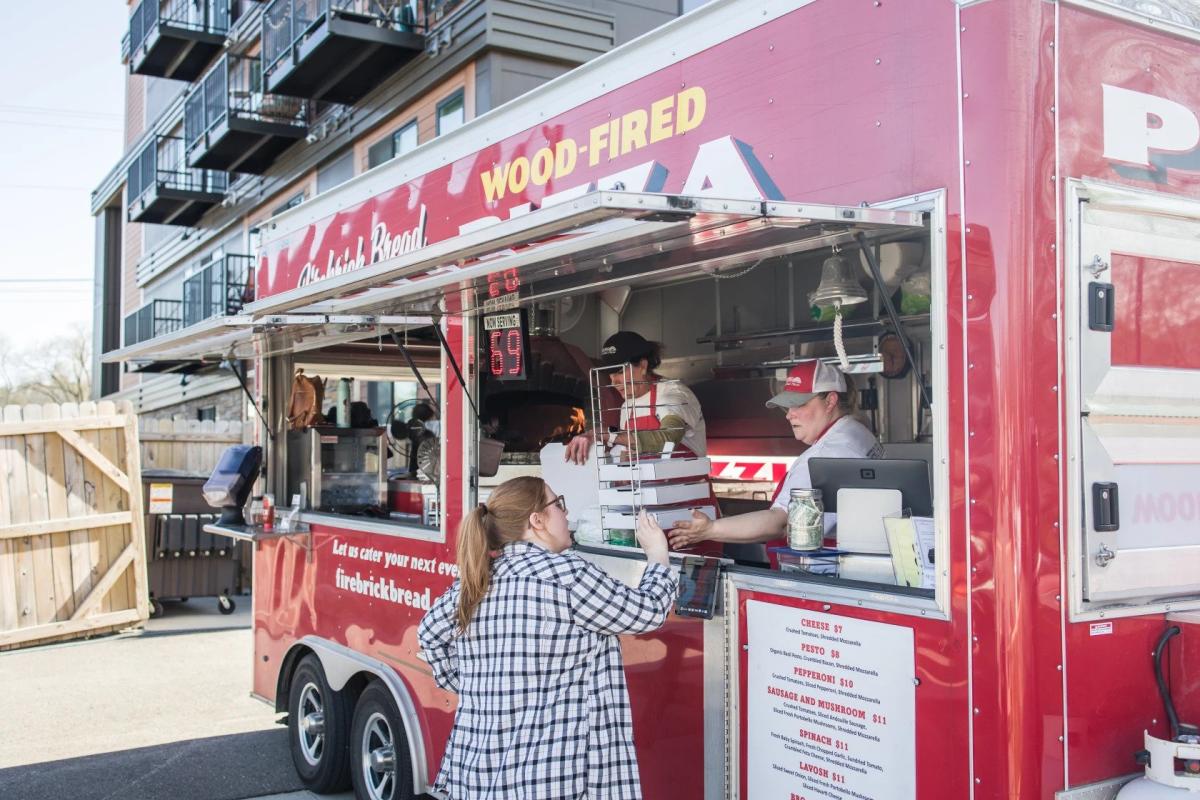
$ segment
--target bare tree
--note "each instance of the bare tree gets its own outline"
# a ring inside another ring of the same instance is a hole
[[[72,333],[17,352],[4,341],[0,341],[0,404],[85,402],[90,396],[90,337],[78,326]]]

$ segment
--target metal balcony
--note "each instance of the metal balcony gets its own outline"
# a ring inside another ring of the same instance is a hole
[[[182,327],[189,327],[211,317],[231,315],[239,312],[244,304],[254,300],[254,257],[247,255],[226,255],[185,280],[183,286]]]
[[[187,165],[195,167],[262,174],[284,150],[305,134],[308,122],[308,102],[297,98],[262,92],[261,59],[229,54],[219,60],[200,82],[192,88],[185,101],[184,129]]]
[[[312,99],[349,104],[355,103],[403,65],[423,52],[425,44],[424,26],[429,17],[428,0],[272,0],[263,13],[262,48],[266,89],[271,92]]]
[[[221,202],[228,187],[228,176],[225,172],[188,168],[185,161],[184,140],[178,137],[153,136],[129,167],[126,187],[128,202],[127,217],[130,222],[154,223],[190,226],[195,225],[206,211]]]
[[[142,0],[131,15],[128,34],[130,67],[131,73],[189,81],[195,80],[222,49],[231,23],[230,0]]]
[[[124,335],[123,346],[128,346],[146,341],[155,337],[178,330],[182,327],[182,302],[177,300],[156,299],[147,303],[136,311],[126,316],[124,320]]]

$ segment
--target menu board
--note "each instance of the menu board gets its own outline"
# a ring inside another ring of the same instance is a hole
[[[855,619],[750,600],[746,604],[748,647],[747,696],[747,780],[749,800],[902,800],[915,797],[915,685],[913,632],[910,628]]]

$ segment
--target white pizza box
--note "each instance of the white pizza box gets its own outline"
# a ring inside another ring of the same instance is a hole
[[[710,504],[699,504],[681,508],[659,509],[647,508],[648,513],[654,516],[663,530],[668,531],[681,521],[691,521],[692,510],[697,510],[707,515],[711,518],[715,518],[715,508]],[[603,529],[622,530],[631,530],[636,528],[637,516],[634,512],[604,511],[602,515],[602,525]]]
[[[642,460],[635,465],[615,463],[601,465],[599,475],[601,481],[612,482],[620,482],[638,479],[645,481],[659,481],[708,476],[711,468],[710,460],[706,458],[674,458]]]
[[[642,486],[639,493],[632,486],[601,488],[599,492],[599,503],[603,506],[611,506],[636,507],[662,505],[671,505],[710,498],[710,489],[708,481],[694,483]]]

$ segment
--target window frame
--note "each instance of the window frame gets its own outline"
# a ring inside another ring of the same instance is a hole
[[[412,129],[416,134],[417,139],[413,147],[414,150],[420,145],[419,136],[418,118],[414,116],[412,119],[396,128],[386,135],[382,137],[367,148],[367,169],[372,169],[381,166],[399,156],[411,151],[399,152],[397,148],[397,138],[406,131]],[[389,143],[390,147],[389,155],[378,163],[371,164],[371,152],[382,143]]]
[[[933,517],[936,529],[934,587],[933,591],[812,576],[806,577],[762,568],[731,566],[725,572],[736,587],[767,592],[772,594],[818,600],[943,621],[950,620],[951,581],[950,568],[951,517],[950,513],[951,479],[949,463],[950,443],[950,393],[948,381],[949,279],[946,190],[938,189],[871,205],[876,209],[921,212],[928,214],[932,303],[930,317],[930,370],[925,377],[931,384],[932,407],[946,411],[932,414],[932,437]],[[469,508],[478,502],[477,445],[480,434],[479,421],[464,415],[462,454],[471,473],[471,481],[464,481],[464,508]],[[638,549],[607,545],[580,545],[579,552],[634,559],[642,557]],[[480,397],[481,375],[477,362],[479,352],[463,354],[473,366],[471,382],[473,396]],[[466,340],[479,342],[482,313],[469,314],[470,327]],[[671,552],[672,560],[682,559],[687,553]]]
[[[443,432],[437,491],[439,506],[438,523],[436,527],[360,516],[336,514],[308,509],[301,512],[300,521],[344,531],[377,534],[402,539],[443,544],[447,541],[447,471],[445,441]],[[284,423],[273,433],[263,428],[263,441],[268,443],[268,465],[273,471],[268,477],[267,484],[275,490],[277,497],[283,497],[287,489],[287,477],[289,456],[287,442],[288,426]],[[285,355],[271,356],[261,362],[268,373],[268,387],[283,393],[277,406],[285,408],[297,361],[303,361],[304,354],[290,353]],[[331,364],[322,366],[328,373],[326,377],[336,375],[339,369],[354,370],[353,365]],[[446,391],[439,391],[438,410],[439,418],[444,420],[446,413]],[[442,381],[445,369],[445,355],[443,351],[436,373],[438,383]]]
[[[461,127],[467,123],[465,99],[465,89],[461,86],[445,98],[436,104],[435,119],[435,125],[436,135],[440,137],[444,133],[449,133]],[[452,105],[457,102],[461,104],[462,112],[462,122],[456,127],[448,131],[442,131],[442,120],[444,109]]]

